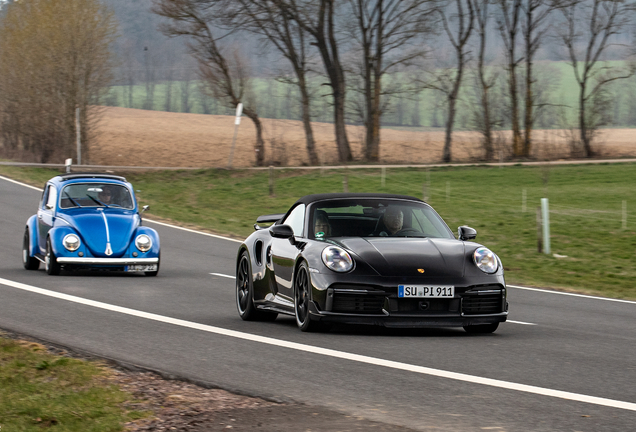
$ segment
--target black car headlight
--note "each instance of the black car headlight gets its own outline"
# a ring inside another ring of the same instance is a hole
[[[68,250],[72,252],[76,251],[80,246],[80,241],[79,237],[75,234],[69,234],[64,237],[62,242],[64,247]]]
[[[351,257],[348,252],[341,248],[336,246],[329,246],[324,249],[322,253],[322,259],[325,266],[334,271],[339,272],[345,272],[350,271],[353,267],[353,261]]]
[[[495,273],[498,269],[498,260],[496,256],[493,252],[488,249],[484,247],[479,247],[481,248],[476,249],[473,255],[473,260],[476,266],[481,270],[486,273],[490,274]]]
[[[138,249],[142,252],[146,252],[151,249],[152,245],[152,241],[150,237],[148,235],[144,234],[139,234],[135,240],[135,244]]]

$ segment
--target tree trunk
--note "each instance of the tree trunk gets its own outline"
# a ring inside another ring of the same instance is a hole
[[[315,141],[312,128],[310,114],[310,97],[307,91],[305,79],[303,74],[299,74],[299,87],[301,95],[302,111],[302,119],[306,137],[306,147],[310,165],[318,165],[319,161],[315,147]]]
[[[579,113],[580,135],[583,146],[584,153],[584,157],[588,158],[594,156],[591,148],[591,142],[587,128],[586,119],[586,100],[585,96],[586,84],[584,80],[580,85],[581,89],[579,104]]]
[[[517,157],[522,156],[522,149],[521,136],[519,124],[518,99],[516,78],[515,69],[513,68],[509,73],[509,81],[511,105],[512,139],[513,137],[513,154]]]
[[[264,166],[265,154],[265,149],[264,142],[262,134],[262,125],[257,113],[253,110],[249,108],[244,108],[243,113],[253,122],[256,129],[256,141],[255,145],[256,161],[256,166]]]

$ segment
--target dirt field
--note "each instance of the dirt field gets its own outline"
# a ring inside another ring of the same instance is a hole
[[[186,167],[227,167],[234,131],[234,117],[162,112],[123,108],[107,107],[98,129],[99,137],[91,148],[90,164],[106,165]],[[443,130],[427,131],[421,130],[397,130],[384,128],[381,133],[381,161],[387,163],[435,163],[441,160],[444,138]],[[267,165],[296,166],[307,165],[304,132],[301,121],[263,119]],[[606,129],[601,132],[596,142],[595,149],[601,157],[636,157],[636,129]],[[532,157],[539,159],[552,159],[569,158],[569,143],[573,132],[564,130],[536,130],[534,137],[535,148]],[[243,117],[239,129],[233,159],[233,167],[246,167],[254,165],[255,128],[248,118]],[[479,134],[475,132],[456,132],[453,136],[453,162],[467,162],[479,160],[483,154],[479,144]],[[325,123],[313,123],[320,158],[326,166],[337,161],[333,125]],[[348,126],[348,134],[354,158],[361,162],[364,128],[360,126]],[[499,148],[507,148],[506,142],[510,136],[509,131],[497,133]],[[510,155],[503,149],[500,156],[506,158]]]

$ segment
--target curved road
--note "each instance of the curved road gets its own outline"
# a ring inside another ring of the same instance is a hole
[[[510,287],[511,321],[504,323],[494,335],[472,336],[459,329],[417,330],[386,330],[340,327],[327,334],[305,334],[297,330],[293,319],[282,317],[271,323],[253,323],[240,321],[234,303],[234,263],[238,242],[148,221],[160,233],[162,244],[162,268],[156,279],[137,275],[71,274],[51,278],[43,271],[24,271],[20,256],[24,223],[37,207],[40,190],[0,178],[0,328],[26,334],[61,345],[180,376],[195,379],[240,392],[327,407],[372,420],[428,431],[628,431],[636,428],[636,302],[610,300],[515,287]]]

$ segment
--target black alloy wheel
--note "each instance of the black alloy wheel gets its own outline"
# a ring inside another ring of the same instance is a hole
[[[253,285],[248,252],[243,252],[241,256],[237,267],[236,286],[236,298],[237,308],[239,315],[243,320],[250,321],[271,321],[275,320],[278,314],[270,312],[265,312],[257,310],[253,302]]]
[[[466,332],[472,334],[485,334],[492,333],[496,331],[500,323],[494,323],[492,324],[473,325],[463,326],[463,327]]]
[[[24,268],[28,270],[35,270],[39,269],[40,262],[37,258],[30,256],[30,236],[28,228],[26,228],[23,240],[22,256]]]
[[[296,321],[300,330],[304,332],[310,332],[319,330],[320,323],[311,319],[309,312],[309,306],[311,299],[311,286],[310,275],[307,263],[303,261],[298,268],[296,273],[294,287],[294,306]]]
[[[52,275],[60,275],[61,266],[57,261],[57,259],[53,251],[50,238],[48,238],[47,241],[46,253],[45,262],[45,266],[47,274]]]

